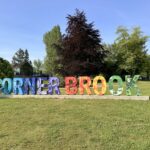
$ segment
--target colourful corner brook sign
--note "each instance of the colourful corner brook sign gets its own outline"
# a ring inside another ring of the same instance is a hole
[[[61,94],[59,88],[60,82],[59,78],[55,77],[48,77],[50,78],[43,77],[39,77],[37,78],[34,77],[30,78],[8,78],[0,79],[0,93],[7,95],[11,94],[12,92],[16,95],[28,95],[30,94],[34,95],[36,94],[40,95],[44,95],[51,94],[49,95],[55,94],[59,95]],[[82,95],[85,94],[91,95],[92,93],[92,87],[94,92],[97,95],[104,95],[106,92],[107,88],[106,79],[102,76],[96,76],[92,81],[90,77],[86,76],[80,76],[79,78],[73,77],[65,77],[65,93],[69,95],[73,95],[78,94]],[[109,78],[108,85],[109,90],[110,94],[115,95],[121,95],[123,92],[123,82],[121,77],[116,75],[114,75]],[[140,95],[140,91],[136,83],[141,75],[136,75],[132,78],[128,75],[125,76],[126,86],[126,95],[130,96],[132,94],[133,89],[136,96]],[[113,85],[117,85],[117,88],[113,88],[116,87]],[[116,83],[113,82],[116,81]]]

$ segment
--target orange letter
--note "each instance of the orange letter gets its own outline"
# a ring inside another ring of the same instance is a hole
[[[100,95],[104,95],[106,91],[106,81],[104,77],[102,76],[96,76],[93,81],[93,87],[95,94]],[[102,88],[101,91],[98,91],[98,80],[100,80],[102,84],[101,87]]]
[[[77,89],[78,91],[76,84],[77,86],[77,79],[74,77],[65,77],[65,90],[66,94],[72,95],[77,93]],[[71,84],[70,82],[71,80]]]
[[[86,90],[88,95],[91,95],[90,84],[91,86],[91,81],[90,77],[86,76],[82,76],[84,77],[79,77],[79,88],[80,94],[84,95],[82,94],[84,94],[84,88]],[[85,84],[85,82],[86,82],[86,83]]]

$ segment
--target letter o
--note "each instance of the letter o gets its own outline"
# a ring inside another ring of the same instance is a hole
[[[108,85],[109,85],[109,90],[111,94],[116,95],[121,95],[123,92],[123,82],[120,76],[115,75],[111,77],[110,77]],[[114,91],[113,86],[113,81],[116,80],[117,80],[118,84],[118,90],[116,91]]]
[[[8,78],[4,78],[2,84],[3,90],[2,90],[4,94],[8,95],[9,94],[12,92],[12,79]],[[7,86],[6,84],[7,82]]]
[[[104,95],[106,93],[106,89],[107,87],[105,78],[102,76],[96,76],[93,81],[93,87],[95,94],[100,95]],[[100,80],[102,84],[102,87],[101,91],[98,91],[98,80]]]

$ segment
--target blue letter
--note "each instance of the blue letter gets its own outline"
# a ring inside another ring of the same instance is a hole
[[[13,88],[14,94],[18,95],[17,94],[23,95],[24,94],[23,91],[23,78],[14,78],[13,83]]]
[[[35,84],[36,80],[35,78],[25,78],[24,81],[24,94],[29,94],[30,93],[29,90],[31,90],[31,92],[34,96],[36,92],[36,90],[35,92],[36,86],[36,82]]]
[[[2,84],[3,89],[3,93],[7,95],[10,94],[11,94],[12,90],[12,79],[10,78],[4,78]]]

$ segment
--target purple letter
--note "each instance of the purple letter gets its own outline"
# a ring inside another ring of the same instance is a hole
[[[49,79],[48,92],[48,93],[52,95],[53,93],[53,89],[54,89],[56,94],[59,95],[60,95],[59,84],[59,79],[56,77],[50,77]]]

